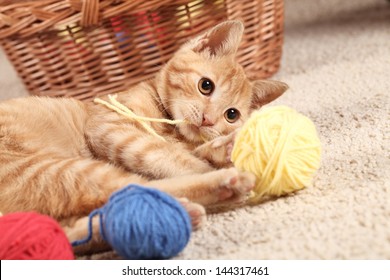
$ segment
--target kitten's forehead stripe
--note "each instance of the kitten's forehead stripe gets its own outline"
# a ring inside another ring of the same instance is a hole
[[[174,94],[173,90],[175,91],[179,91],[185,95],[186,96],[191,96],[193,93],[191,86],[193,86],[186,83],[175,83],[174,81],[178,80],[176,79],[175,78],[175,73],[168,71],[165,77],[165,82],[166,86],[168,89],[168,93],[167,97],[170,98],[172,98],[172,94]]]
[[[221,85],[223,85],[227,82],[231,82],[231,81],[236,74],[237,74],[238,70],[238,69],[234,67],[235,68],[232,68],[228,74],[224,75],[223,76],[223,80],[221,81]],[[224,74],[224,72],[221,73]]]
[[[169,65],[169,70],[170,70],[177,73],[194,74],[196,74],[201,77],[203,76],[203,74],[196,70],[192,68],[190,68],[190,65],[186,65],[185,67],[181,67],[172,63],[172,64]]]
[[[182,91],[183,92],[185,92],[185,89],[183,85],[178,83],[173,83],[173,80],[171,76],[172,76],[169,72],[166,77],[166,83],[169,88]]]
[[[233,77],[229,80],[229,94],[231,97],[234,103],[238,103],[247,97],[247,83],[245,79],[241,77]]]

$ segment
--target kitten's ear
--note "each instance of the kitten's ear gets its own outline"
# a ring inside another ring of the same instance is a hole
[[[211,55],[216,56],[233,55],[236,53],[240,43],[244,29],[242,22],[234,20],[223,22],[210,29],[203,34],[189,41],[185,46],[188,47],[194,51],[199,53],[205,51],[209,52]]]
[[[274,100],[280,96],[288,89],[288,85],[282,82],[270,80],[258,80],[254,81],[253,85],[251,105],[252,110],[258,109],[264,105],[269,103]]]

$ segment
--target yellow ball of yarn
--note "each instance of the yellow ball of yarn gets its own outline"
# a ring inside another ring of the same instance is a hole
[[[265,195],[279,196],[299,190],[311,184],[314,174],[318,169],[320,165],[321,151],[321,144],[314,124],[309,118],[286,106],[275,106],[262,109],[253,113],[237,135],[231,157],[234,164],[239,170],[252,172],[257,178],[256,185],[254,189],[253,194],[249,201],[255,203],[260,201]]]

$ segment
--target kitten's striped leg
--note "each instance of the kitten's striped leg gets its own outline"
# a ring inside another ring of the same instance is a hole
[[[235,168],[230,168],[228,169],[222,169],[202,174],[196,174],[164,179],[155,181],[147,182],[147,186],[153,187],[164,191],[176,197],[186,197],[190,200],[203,205],[207,207],[208,209],[217,206],[229,206],[242,204],[247,198],[250,192],[255,187],[255,177],[253,174],[246,172],[240,172]]]
[[[191,174],[208,172],[215,169],[206,161],[199,158],[194,155],[180,143],[169,141],[164,141],[132,126],[124,126],[120,124],[107,122],[96,128],[90,128],[88,131],[89,137],[87,137],[90,148],[97,157],[107,160],[125,168],[129,171],[134,173],[141,174],[148,177],[157,179]]]

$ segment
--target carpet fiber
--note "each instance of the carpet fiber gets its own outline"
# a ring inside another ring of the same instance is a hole
[[[390,2],[383,0],[285,0],[285,40],[281,70],[273,78],[287,82],[290,88],[283,97],[273,104],[289,105],[311,118],[317,126],[323,146],[322,166],[316,176],[312,186],[293,195],[279,198],[255,206],[242,208],[209,216],[205,227],[194,233],[189,244],[176,259],[390,259],[390,66]],[[26,95],[25,90],[2,53],[0,53],[0,99]],[[91,256],[95,259],[117,258],[112,252]]]

